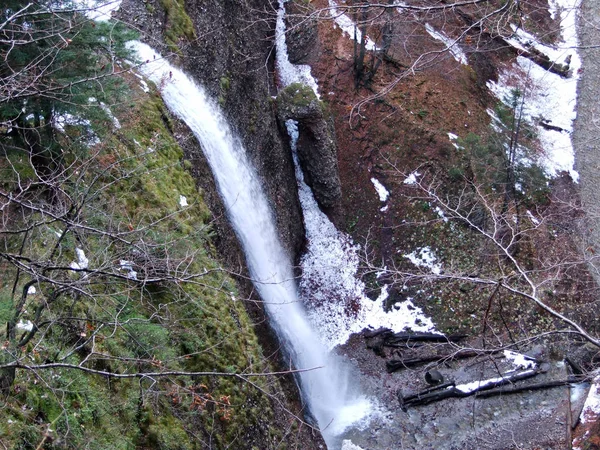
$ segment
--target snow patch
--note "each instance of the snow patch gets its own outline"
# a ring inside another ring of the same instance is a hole
[[[403,181],[403,183],[408,185],[412,185],[417,183],[417,177],[421,175],[419,172],[416,171],[412,173]]]
[[[442,264],[438,262],[436,257],[432,251],[429,247],[423,247],[403,256],[411,261],[415,266],[427,268],[434,274],[439,276],[442,272]]]
[[[331,17],[333,18],[336,25],[346,34],[353,40],[359,43],[361,43],[363,39],[362,34],[350,17],[338,11],[338,4],[333,0],[329,0],[330,12]],[[373,51],[378,49],[375,43],[371,39],[367,37],[365,46],[366,50]]]
[[[182,207],[187,207],[188,205],[187,199],[184,195],[180,195],[179,198],[179,205]]]
[[[504,353],[505,358],[511,361],[514,367],[518,369],[533,369],[536,365],[535,361],[524,355],[509,350],[505,350]]]
[[[444,49],[449,51],[456,61],[464,65],[468,65],[468,61],[466,55],[462,50],[459,45],[457,40],[452,39],[442,33],[437,31],[430,25],[426,23],[426,31],[435,39],[442,42],[447,47]]]
[[[77,0],[76,3],[78,7],[85,8],[90,8],[85,13],[86,17],[92,20],[101,22],[111,20],[112,17],[112,13],[120,8],[122,0]]]
[[[148,85],[144,79],[140,80],[140,86],[142,90],[146,93],[150,92],[150,89]]]
[[[106,113],[113,123],[114,128],[116,129],[120,129],[121,125],[118,119],[113,115],[111,110],[110,109],[105,103],[101,102],[100,101],[100,106],[102,110]]]
[[[26,331],[32,331],[33,329],[33,323],[29,320],[24,321],[20,320],[17,324],[17,329],[23,330]]]
[[[540,220],[535,217],[531,212],[532,211],[527,210],[526,213],[529,218],[533,224],[537,226],[538,225],[540,224]]]
[[[126,275],[128,279],[135,280],[137,280],[137,273],[133,268],[133,262],[131,261],[124,260],[120,260],[119,267],[120,265],[120,270],[126,271],[127,273]]]
[[[85,145],[89,147],[96,145],[101,141],[93,131],[89,120],[76,117],[69,113],[59,113],[53,115],[53,126],[62,133],[65,133],[65,126],[78,126],[83,128],[80,138]]]
[[[76,263],[75,261],[71,262],[70,267],[75,270],[87,269],[89,265],[89,261],[84,252],[81,248],[76,248],[76,250],[75,250],[78,261]]]
[[[445,222],[447,223],[449,220],[447,216],[446,218],[444,211],[438,206],[437,205],[434,209],[434,210],[439,217]]]
[[[457,135],[453,133],[449,132],[447,133],[450,141],[454,147],[458,150],[459,150],[464,148],[455,142],[459,139]]]
[[[389,192],[376,178],[371,178],[371,182],[372,182],[379,196],[381,202],[385,202],[388,198],[390,193]]]

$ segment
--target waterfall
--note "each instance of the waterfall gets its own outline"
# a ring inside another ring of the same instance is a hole
[[[137,51],[139,59],[148,62],[140,67],[143,74],[158,85],[164,101],[171,112],[185,122],[199,141],[215,178],[230,220],[243,247],[252,279],[264,303],[272,326],[298,369],[308,369],[299,373],[302,395],[312,414],[317,420],[329,448],[339,447],[338,435],[351,424],[368,414],[371,404],[363,397],[353,394],[348,382],[347,371],[337,359],[330,356],[312,329],[302,306],[299,301],[290,258],[281,244],[270,207],[258,176],[249,161],[242,143],[225,120],[216,103],[198,86],[180,70],[172,66],[147,45],[137,42],[131,42],[132,48]]]

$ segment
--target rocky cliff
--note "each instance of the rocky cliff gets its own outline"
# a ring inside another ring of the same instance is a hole
[[[35,205],[8,207],[0,239],[4,249],[1,270],[5,277],[0,288],[0,321],[11,324],[10,342],[2,347],[1,362],[12,365],[10,381],[1,371],[5,404],[0,414],[0,441],[6,448],[134,448],[189,449],[212,448],[280,448],[294,445],[309,449],[323,445],[320,435],[302,420],[302,404],[292,376],[264,375],[280,369],[281,353],[248,278],[243,257],[201,150],[188,129],[168,113],[160,98],[160,87],[141,81],[130,72],[114,77],[115,91],[105,97],[109,105],[85,97],[77,113],[54,118],[35,111],[32,128],[42,120],[68,164],[52,186],[60,197],[34,187],[23,194],[13,178],[35,186],[36,174],[2,121],[0,139],[3,195],[29,195]],[[224,110],[263,179],[283,241],[293,259],[303,246],[304,232],[289,147],[282,141],[274,111],[272,56],[273,27],[267,2],[186,3],[172,0],[124,1],[118,14],[122,21],[141,32],[141,38],[175,61],[203,85]],[[20,255],[37,263],[27,270],[5,261],[8,253],[20,247]],[[109,25],[98,25],[68,12],[64,16],[83,22],[82,29],[111,32]],[[36,233],[21,235],[23,222],[31,223]],[[78,61],[75,46],[71,45],[67,65]],[[56,214],[50,225],[36,214]],[[49,264],[57,267],[51,277],[41,273]],[[108,66],[96,59],[91,69],[102,70]],[[60,361],[69,367],[42,367]],[[261,374],[250,378],[234,375],[251,372]],[[56,47],[61,51],[72,42],[71,38]],[[2,109],[2,120],[11,120],[10,113]],[[84,191],[94,193],[83,200],[77,196]],[[22,208],[22,223],[13,212]],[[101,35],[100,42],[109,42],[109,35]],[[132,35],[123,33],[120,42]],[[15,369],[17,363],[29,366]]]
[[[297,257],[304,243],[304,231],[295,182],[292,160],[288,145],[282,140],[274,112],[274,106],[271,97],[276,94],[274,72],[274,35],[275,13],[272,5],[262,0],[247,2],[236,1],[188,2],[183,5],[174,0],[149,1],[143,4],[126,0],[123,4],[122,11],[132,17],[135,25],[141,28],[147,41],[162,48],[164,52],[173,51],[176,55],[175,60],[203,86],[218,102],[232,125],[239,135],[262,179],[273,206],[282,239],[293,259]],[[194,159],[202,160],[201,151],[189,147]],[[189,22],[183,19],[173,17],[189,17]]]

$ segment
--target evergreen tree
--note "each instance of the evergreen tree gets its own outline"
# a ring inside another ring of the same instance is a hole
[[[4,62],[0,67],[0,121],[3,125],[0,143],[4,154],[11,151],[24,152],[30,156],[31,162],[37,174],[42,180],[50,178],[60,167],[63,152],[55,136],[58,117],[81,117],[94,112],[89,103],[111,102],[120,91],[118,78],[110,76],[119,71],[119,61],[129,55],[124,43],[136,36],[119,23],[109,22],[95,22],[86,17],[83,11],[71,2],[42,1],[34,4],[23,0],[9,0],[0,11],[0,57]]]

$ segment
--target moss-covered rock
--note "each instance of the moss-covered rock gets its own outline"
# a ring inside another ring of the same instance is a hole
[[[62,188],[74,198],[87,195],[80,212],[86,225],[60,238],[65,222],[36,223],[22,252],[26,258],[49,254],[46,248],[58,248],[52,263],[65,267],[78,258],[75,247],[84,249],[91,267],[107,275],[88,274],[85,278],[65,268],[64,282],[77,286],[46,306],[38,321],[30,314],[48,299],[55,286],[40,280],[36,292],[26,296],[22,319],[34,320],[41,330],[28,345],[17,350],[20,358],[28,364],[59,362],[119,376],[164,371],[203,373],[207,375],[141,376],[129,379],[113,378],[62,367],[35,371],[19,369],[0,414],[0,434],[6,447],[15,449],[56,448],[128,449],[139,448],[177,449],[277,447],[283,439],[282,423],[289,423],[284,417],[275,417],[273,396],[283,394],[276,378],[261,376],[246,381],[235,374],[270,371],[243,303],[239,299],[237,283],[221,265],[212,242],[211,215],[183,157],[183,152],[171,132],[172,120],[155,90],[146,95],[137,86],[132,76],[127,104],[116,104],[112,111],[120,120],[120,129],[90,126],[98,133],[99,142],[89,149],[90,159],[84,173],[66,145],[64,158],[73,160]],[[10,289],[18,273],[12,267],[4,267],[8,282],[0,286],[0,319],[11,320],[16,303]],[[136,271],[137,281],[163,275],[161,283],[136,283],[136,279],[114,278],[108,274],[124,271],[122,260]],[[21,242],[8,236],[3,238],[7,248],[19,249]],[[16,292],[20,292],[29,278],[23,274],[18,279]],[[11,362],[14,357],[5,346],[1,351]],[[145,254],[136,250],[142,245],[150,250]]]
[[[324,103],[320,101],[310,87],[299,83],[293,83],[280,92],[277,98],[278,117],[282,123],[290,119],[297,121],[299,134],[297,145],[297,152],[306,182],[312,188],[315,198],[321,207],[325,209],[333,208],[338,205],[341,197],[341,187],[338,170],[336,141],[333,121]]]

